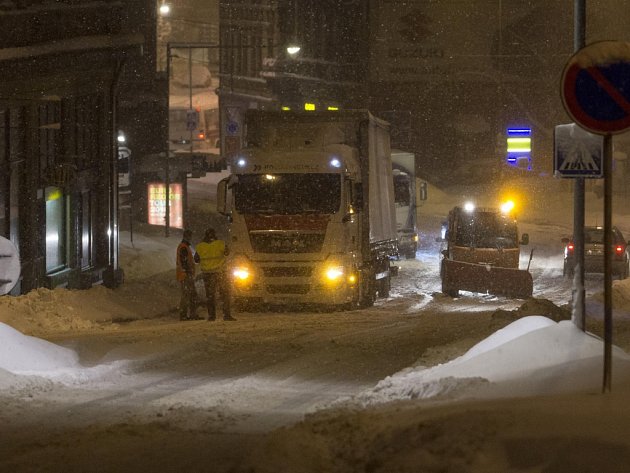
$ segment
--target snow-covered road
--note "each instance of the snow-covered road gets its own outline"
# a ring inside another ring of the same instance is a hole
[[[447,204],[421,208],[421,244],[415,260],[399,260],[399,275],[393,280],[390,297],[368,309],[345,312],[238,312],[236,322],[177,321],[178,288],[172,275],[174,249],[180,237],[141,227],[134,236],[133,246],[127,233],[120,236],[127,281],[115,291],[96,286],[88,291],[39,290],[18,298],[0,298],[0,326],[17,328],[1,332],[4,350],[0,365],[0,471],[202,471],[221,472],[252,471],[302,471],[348,471],[347,465],[371,463],[371,471],[387,471],[387,462],[398,450],[389,435],[410,419],[387,428],[388,420],[400,417],[400,409],[356,411],[356,406],[339,414],[336,410],[313,413],[342,399],[374,399],[375,385],[392,400],[418,396],[419,387],[400,381],[426,378],[425,368],[447,365],[474,347],[477,354],[485,341],[516,320],[524,320],[519,329],[531,331],[545,326],[533,325],[526,316],[549,316],[547,336],[527,341],[550,363],[543,379],[560,379],[553,369],[557,355],[571,362],[579,345],[598,351],[598,342],[550,320],[567,314],[573,284],[562,276],[561,237],[571,233],[567,218],[535,215],[521,220],[521,231],[529,233],[534,255],[530,266],[534,279],[534,302],[462,292],[455,300],[440,293],[439,247],[435,240]],[[494,438],[489,431],[477,434],[478,418],[433,424],[417,413],[420,424],[410,427],[415,433],[430,425],[438,425],[434,433],[423,434],[422,446],[447,434],[448,444],[467,445],[463,452],[477,452],[469,439]],[[630,350],[630,321],[625,314],[630,286],[618,283],[619,306],[615,311],[615,344]],[[596,299],[604,281],[600,275],[586,275],[590,331],[601,334],[601,303]],[[459,393],[486,390],[494,372],[476,375],[473,361],[467,366],[475,380],[440,382]],[[418,471],[417,466],[432,462],[401,451],[397,471]],[[485,356],[484,366],[511,366],[502,347]],[[581,365],[561,366],[564,371],[586,380]],[[452,466],[453,454],[431,459],[437,467]],[[389,449],[362,453],[361,444],[390,445]],[[582,349],[592,371],[598,360]],[[573,351],[568,356],[562,350],[565,337]],[[194,183],[203,190],[217,179]],[[552,345],[558,353],[546,356],[543,348]],[[522,254],[521,268],[529,264],[529,252]],[[334,453],[341,442],[353,450]],[[521,362],[528,360],[521,350],[514,352]],[[199,197],[200,214],[209,203]],[[396,434],[410,441],[416,437],[408,434]],[[476,471],[509,471],[484,469],[482,461]],[[268,467],[260,446],[271,460]],[[598,424],[586,415],[587,425]],[[374,464],[365,458],[375,454]],[[562,208],[555,215],[567,216]]]

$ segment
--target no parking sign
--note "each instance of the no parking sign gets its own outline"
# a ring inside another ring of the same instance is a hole
[[[626,131],[630,126],[630,43],[614,41],[602,41],[586,46],[573,55],[565,67],[562,79],[562,98],[567,113],[583,128],[596,134],[603,135],[604,217],[604,376],[603,383],[604,391],[610,391],[612,371],[612,243],[612,185],[611,181],[612,165],[612,135]],[[573,154],[569,167],[579,165],[580,173],[589,167],[583,164],[596,155],[583,148],[581,152]],[[576,225],[577,232],[583,231],[583,221],[581,226]],[[593,167],[597,167],[596,160],[592,159]],[[583,259],[583,246],[579,256]],[[576,159],[579,154],[580,160]]]
[[[624,132],[630,127],[630,43],[615,41],[600,41],[582,48],[571,57],[565,67],[561,83],[561,90],[564,106],[568,114],[583,128],[597,134],[612,134]]]

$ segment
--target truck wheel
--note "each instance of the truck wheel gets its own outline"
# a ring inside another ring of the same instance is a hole
[[[572,267],[565,261],[563,267],[563,276],[567,278],[572,279],[574,276],[574,268]]]
[[[455,298],[459,296],[459,289],[450,287],[447,283],[445,283],[446,276],[445,263],[444,259],[442,259],[440,267],[440,273],[442,293],[451,297]]]
[[[376,282],[375,277],[373,272],[369,272],[368,274],[362,274],[363,277],[361,283],[361,291],[360,291],[358,304],[359,308],[367,308],[373,306],[376,298]]]
[[[444,290],[443,288],[443,293],[450,297],[455,298],[459,297],[459,291],[456,289],[450,289]]]
[[[390,294],[391,284],[391,278],[388,274],[388,276],[377,281],[378,292],[378,296],[381,298],[388,298]]]
[[[442,293],[453,298],[457,298],[459,295],[459,291],[457,288],[453,288],[444,284],[444,281],[442,281]]]
[[[359,307],[362,308],[368,308],[373,306],[376,298],[376,294],[375,291],[372,291],[368,294],[364,294],[360,301],[359,302]]]

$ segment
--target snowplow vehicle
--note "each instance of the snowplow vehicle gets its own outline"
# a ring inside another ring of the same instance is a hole
[[[437,239],[443,243],[442,256],[440,271],[443,293],[456,298],[460,290],[518,298],[527,298],[533,294],[533,280],[528,266],[526,270],[519,269],[520,246],[529,244],[529,235],[524,233],[519,241],[516,219],[510,214],[509,206],[499,209],[477,208],[467,206],[454,208],[450,211],[442,236]],[[529,262],[534,254],[530,253]]]

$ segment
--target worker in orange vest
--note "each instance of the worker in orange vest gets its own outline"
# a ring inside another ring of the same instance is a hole
[[[183,237],[177,248],[176,257],[176,279],[180,283],[181,293],[179,308],[180,316],[180,320],[189,320],[198,318],[196,314],[197,296],[195,288],[195,265],[193,253],[193,249],[191,244],[192,234],[192,230],[186,229],[183,233]]]
[[[229,321],[237,320],[231,316],[230,301],[229,281],[227,277],[225,265],[225,257],[229,252],[223,240],[217,239],[214,228],[208,228],[205,232],[203,241],[197,245],[195,256],[195,261],[200,264],[207,301],[208,320],[211,321],[216,319],[215,295],[218,288],[223,304],[223,319]]]

